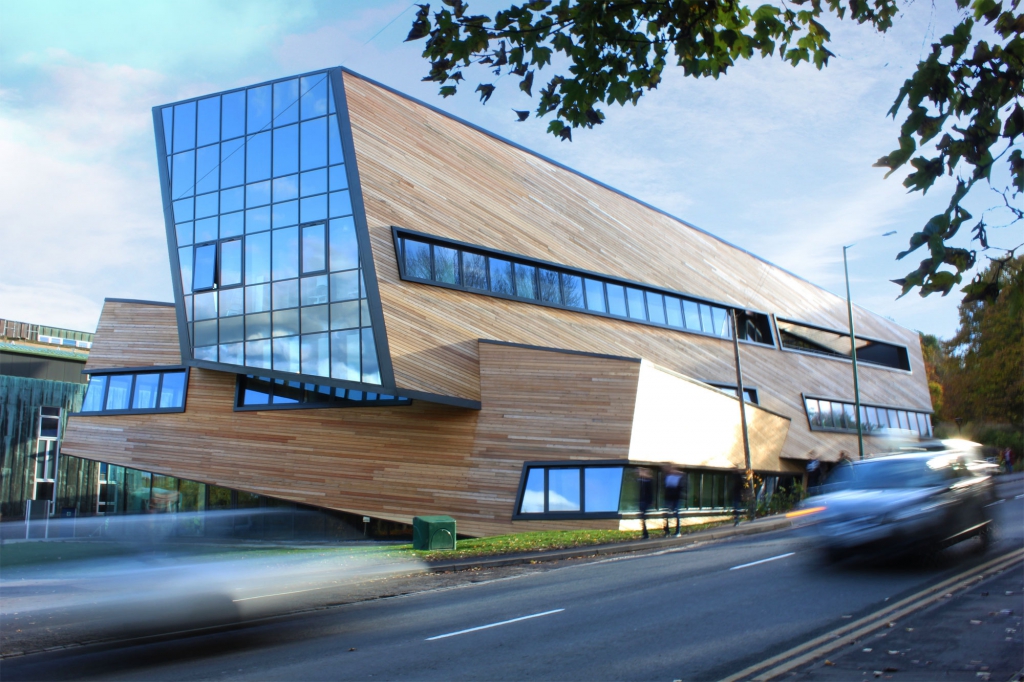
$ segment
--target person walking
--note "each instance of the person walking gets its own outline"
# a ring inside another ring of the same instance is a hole
[[[681,470],[674,466],[668,466],[665,471],[665,497],[669,512],[675,519],[676,529],[675,534],[676,538],[681,536],[680,513],[681,500],[683,496],[685,476]],[[670,532],[670,518],[667,513],[665,520],[665,537],[669,536]]]
[[[638,485],[638,504],[641,517],[642,527],[643,532],[642,537],[647,540],[649,536],[646,522],[648,512],[652,505],[653,501],[653,480],[651,471],[645,467],[639,467],[636,474]]]

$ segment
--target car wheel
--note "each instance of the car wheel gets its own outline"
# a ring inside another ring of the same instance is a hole
[[[993,539],[993,532],[992,525],[989,523],[984,526],[978,533],[979,542],[978,553],[985,553],[990,549]]]

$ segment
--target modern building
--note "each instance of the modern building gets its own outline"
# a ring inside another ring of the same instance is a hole
[[[636,515],[636,467],[675,464],[689,472],[689,513],[695,517],[730,511],[739,474],[747,468],[742,423],[748,432],[750,465],[768,484],[803,474],[809,460],[832,461],[858,453],[846,301],[746,251],[595,180],[352,72],[336,68],[154,108],[154,120],[175,303],[106,302],[86,369],[91,381],[82,411],[71,420],[63,449],[74,456],[247,494],[400,524],[419,514],[451,513],[464,534],[481,535],[528,528],[621,527]],[[918,335],[882,317],[855,307],[865,450],[870,454],[890,448],[889,436],[930,437],[930,402]],[[741,360],[745,410],[737,396],[736,347]]]
[[[96,508],[98,463],[60,457],[60,441],[69,414],[80,409],[86,390],[87,377],[83,374],[93,334],[0,319],[0,491],[0,521],[24,520],[28,502],[33,503],[29,514],[41,519],[70,507],[76,513],[94,513]]]

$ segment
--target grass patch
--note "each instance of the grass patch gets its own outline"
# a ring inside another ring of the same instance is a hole
[[[643,531],[595,530],[571,530],[567,531],[540,531],[462,540],[457,541],[457,550],[413,550],[411,544],[399,545],[391,548],[428,561],[496,556],[537,551],[565,549],[605,544],[611,544],[640,539]],[[681,532],[688,534],[726,523],[730,521],[684,526]],[[659,525],[651,527],[650,534],[656,539],[664,532]]]

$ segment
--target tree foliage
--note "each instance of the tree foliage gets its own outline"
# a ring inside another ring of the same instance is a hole
[[[1001,292],[994,301],[979,300],[962,302],[959,308],[960,326],[952,339],[942,344],[939,369],[943,391],[941,414],[948,421],[958,417],[966,421],[986,422],[1011,425],[1019,430],[1024,428],[1024,256],[1018,256],[1002,265],[990,264],[982,275],[1001,279]]]
[[[636,105],[644,92],[657,88],[670,58],[692,78],[719,78],[740,60],[777,56],[795,66],[805,61],[820,69],[828,65],[830,34],[821,22],[825,14],[867,25],[880,32],[888,31],[899,11],[897,0],[803,0],[752,7],[737,0],[534,0],[487,15],[470,13],[466,0],[444,0],[441,8],[433,13],[429,4],[420,5],[407,40],[426,40],[423,55],[431,65],[425,80],[439,83],[441,96],[454,96],[472,66],[488,70],[490,82],[479,82],[474,90],[486,104],[503,76],[516,77],[519,89],[537,100],[534,117],[549,117],[548,132],[569,141],[575,128],[594,128],[606,119],[601,105]],[[981,250],[991,249],[985,215],[974,217],[964,207],[965,198],[980,181],[990,185],[994,168],[1001,163],[1009,170],[1010,186],[998,190],[1014,224],[1024,218],[1017,203],[1024,192],[1024,159],[1017,144],[1024,133],[1022,90],[1024,82],[1024,19],[1017,0],[953,0],[961,16],[958,25],[932,45],[931,52],[904,84],[888,114],[895,117],[905,112],[897,148],[876,163],[892,172],[912,167],[903,184],[911,191],[927,192],[941,176],[951,176],[957,182],[947,208],[914,234],[900,259],[926,246],[927,256],[914,271],[898,281],[903,295],[917,287],[922,296],[938,291],[946,295],[977,262],[978,249],[953,248],[948,242],[967,226]],[[995,273],[978,277],[964,288],[967,300],[994,300],[999,296],[1000,272],[1019,246],[1001,249]],[[543,86],[535,83],[535,77],[546,68],[550,74]],[[530,118],[531,111],[515,111],[520,122]]]

